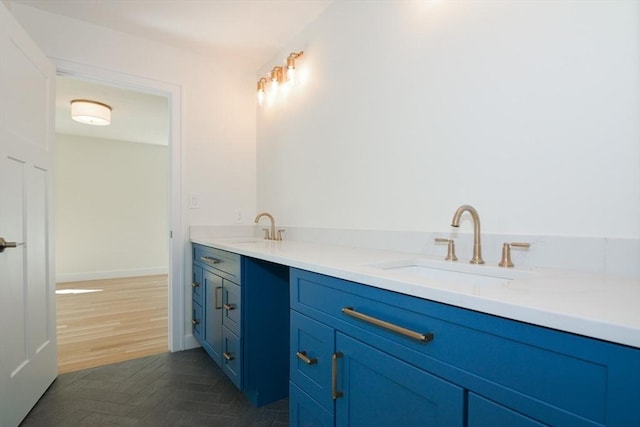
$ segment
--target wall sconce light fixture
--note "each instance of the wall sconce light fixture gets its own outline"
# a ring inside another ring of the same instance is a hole
[[[257,93],[258,103],[261,107],[264,103],[265,97],[265,90],[267,82],[267,79],[263,77],[257,82]]]
[[[282,70],[283,70],[281,66],[278,66],[274,67],[270,74],[272,91],[275,93],[278,91],[279,86],[282,82],[283,80],[282,75],[283,77]]]
[[[111,107],[103,103],[95,101],[79,99],[71,100],[71,115],[73,120],[85,124],[101,126],[109,125],[111,121]]]
[[[286,59],[286,66],[275,66],[267,77],[260,78],[257,83],[257,95],[258,105],[260,106],[264,105],[267,85],[269,86],[269,100],[268,104],[271,104],[276,97],[280,86],[286,83],[287,87],[295,85],[296,69],[296,59],[303,55],[303,51],[291,53]]]
[[[301,51],[297,53],[292,53],[288,56],[286,68],[287,82],[294,82],[295,80],[295,62],[298,57],[302,56],[304,52],[302,51]]]

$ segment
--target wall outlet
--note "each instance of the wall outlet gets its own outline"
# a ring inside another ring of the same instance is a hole
[[[240,208],[236,208],[234,211],[234,217],[235,223],[243,223],[244,219],[243,210]]]
[[[200,194],[196,192],[190,192],[189,195],[189,208],[192,209],[199,209],[200,207]]]

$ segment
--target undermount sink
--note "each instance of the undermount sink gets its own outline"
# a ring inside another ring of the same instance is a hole
[[[462,284],[475,285],[498,285],[505,284],[515,279],[529,276],[528,272],[509,270],[501,268],[483,265],[478,265],[462,264],[424,259],[406,259],[379,263],[372,265],[373,267],[406,277],[408,276]]]

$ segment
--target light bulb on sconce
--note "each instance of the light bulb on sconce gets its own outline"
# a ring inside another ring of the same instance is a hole
[[[271,86],[270,86],[273,93],[277,93],[279,86],[282,81],[282,67],[278,66],[274,67],[270,74],[271,78]]]
[[[303,55],[304,51],[299,51],[301,52],[295,53],[295,52],[290,54],[287,59],[286,71],[287,83],[291,84],[295,84],[296,71],[295,70],[295,63],[296,59]]]
[[[263,77],[257,82],[257,95],[258,103],[261,107],[264,103],[265,97],[265,89],[267,81],[267,79]]]

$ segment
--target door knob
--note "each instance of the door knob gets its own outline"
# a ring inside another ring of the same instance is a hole
[[[7,248],[14,248],[20,245],[22,245],[22,243],[10,242],[6,241],[5,239],[0,237],[0,253],[1,253]]]

